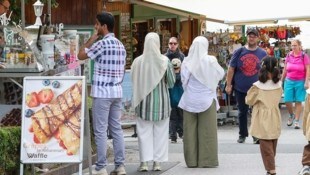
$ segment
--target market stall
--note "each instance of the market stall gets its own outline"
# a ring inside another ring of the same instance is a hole
[[[219,30],[219,32],[207,32],[203,35],[208,38],[209,42],[209,54],[216,56],[221,66],[226,70],[227,70],[231,57],[235,50],[241,47],[247,43],[247,37],[243,35],[247,29],[255,27],[259,33],[259,46],[265,50],[268,55],[273,56],[278,59],[278,65],[281,71],[284,66],[285,58],[291,49],[290,43],[291,39],[299,35],[301,31],[298,25],[288,25],[266,26],[253,26],[246,28],[240,25],[236,25],[233,30],[229,29],[225,30]],[[224,112],[224,115],[219,114],[220,117],[219,122],[222,125],[229,115],[226,115],[227,112],[231,114],[236,117],[238,113],[233,109],[236,109],[235,105],[236,105],[232,98],[228,99],[229,96],[224,92],[225,82],[225,77],[220,84],[218,90],[218,97],[221,107],[220,112]]]
[[[12,136],[12,140],[20,139],[21,132],[20,127],[24,118],[22,114],[26,111],[22,111],[22,106],[27,100],[23,93],[24,89],[24,77],[49,77],[53,76],[64,77],[82,75],[81,65],[84,63],[77,60],[77,55],[79,44],[79,36],[76,30],[64,30],[64,24],[51,25],[50,18],[50,10],[48,14],[42,14],[44,4],[38,0],[33,6],[36,13],[36,22],[32,25],[25,27],[24,14],[24,1],[22,1],[22,19],[20,23],[11,22],[11,14],[7,14],[1,15],[1,32],[0,67],[0,136],[3,142],[8,143],[13,150],[17,150],[20,144],[10,145],[10,141],[3,137],[3,133],[9,134],[13,131],[17,131],[18,135]],[[1,153],[0,160],[0,174],[9,172],[15,174],[18,168],[20,160],[15,160],[18,156],[20,152],[7,152]],[[12,155],[12,162],[7,162],[2,159]],[[38,86],[36,85],[32,88],[28,83],[28,88],[33,89]],[[41,14],[43,19],[41,22]],[[23,100],[23,95],[26,100]],[[7,149],[0,149],[4,151]],[[23,168],[20,169],[22,173]],[[49,5],[48,10],[50,7],[50,2]]]
[[[135,58],[141,54],[143,50],[144,36],[149,32],[156,32],[159,34],[161,43],[161,52],[164,53],[167,51],[169,38],[172,37],[177,37],[180,41],[180,48],[182,52],[187,53],[189,47],[193,39],[201,34],[205,32],[205,22],[208,18],[204,15],[178,9],[154,3],[139,0],[135,0],[130,2],[133,4],[132,9],[133,13],[131,16],[131,25],[133,41],[136,41],[132,43],[133,58]]]

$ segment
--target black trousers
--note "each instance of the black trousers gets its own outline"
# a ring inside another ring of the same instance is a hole
[[[238,108],[239,126],[239,136],[244,137],[248,137],[248,119],[247,115],[248,113],[249,107],[245,102],[245,98],[247,94],[242,92],[238,91],[235,90],[235,94]]]
[[[178,132],[179,136],[183,136],[183,110],[181,108],[177,107],[178,108],[172,108],[170,116],[170,122],[169,126],[170,132],[170,137],[173,138],[177,138],[177,134]]]

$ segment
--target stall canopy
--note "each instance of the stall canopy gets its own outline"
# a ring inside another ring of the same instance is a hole
[[[178,15],[183,16],[181,17],[192,18],[197,19],[210,21],[220,23],[224,23],[224,21],[222,20],[210,18],[206,17],[205,15],[200,13],[196,13],[189,9],[184,9],[176,8],[173,6],[169,6],[159,3],[149,1],[137,0],[130,0],[130,3],[144,6],[159,10],[164,11]]]
[[[283,1],[284,0],[262,0],[258,1],[236,0],[231,1],[223,0],[146,0],[143,2],[150,2],[152,3],[183,10],[206,15],[206,20],[208,21],[219,22],[223,21],[223,23],[230,25],[245,25],[263,23],[272,23],[276,24],[280,20],[299,21],[310,20],[308,0]]]

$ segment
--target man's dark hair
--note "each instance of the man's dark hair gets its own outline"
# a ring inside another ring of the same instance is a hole
[[[100,23],[102,25],[106,24],[109,32],[113,32],[114,26],[114,20],[115,22],[113,15],[111,13],[104,12],[97,14],[96,19],[97,17],[97,19]]]

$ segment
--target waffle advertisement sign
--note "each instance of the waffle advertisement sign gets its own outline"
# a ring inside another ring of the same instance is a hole
[[[85,95],[85,82],[84,77],[60,77],[54,76],[56,77],[25,77],[24,80],[22,111],[22,127],[21,150],[21,163],[54,163],[81,162],[83,157],[82,151],[83,139]]]

